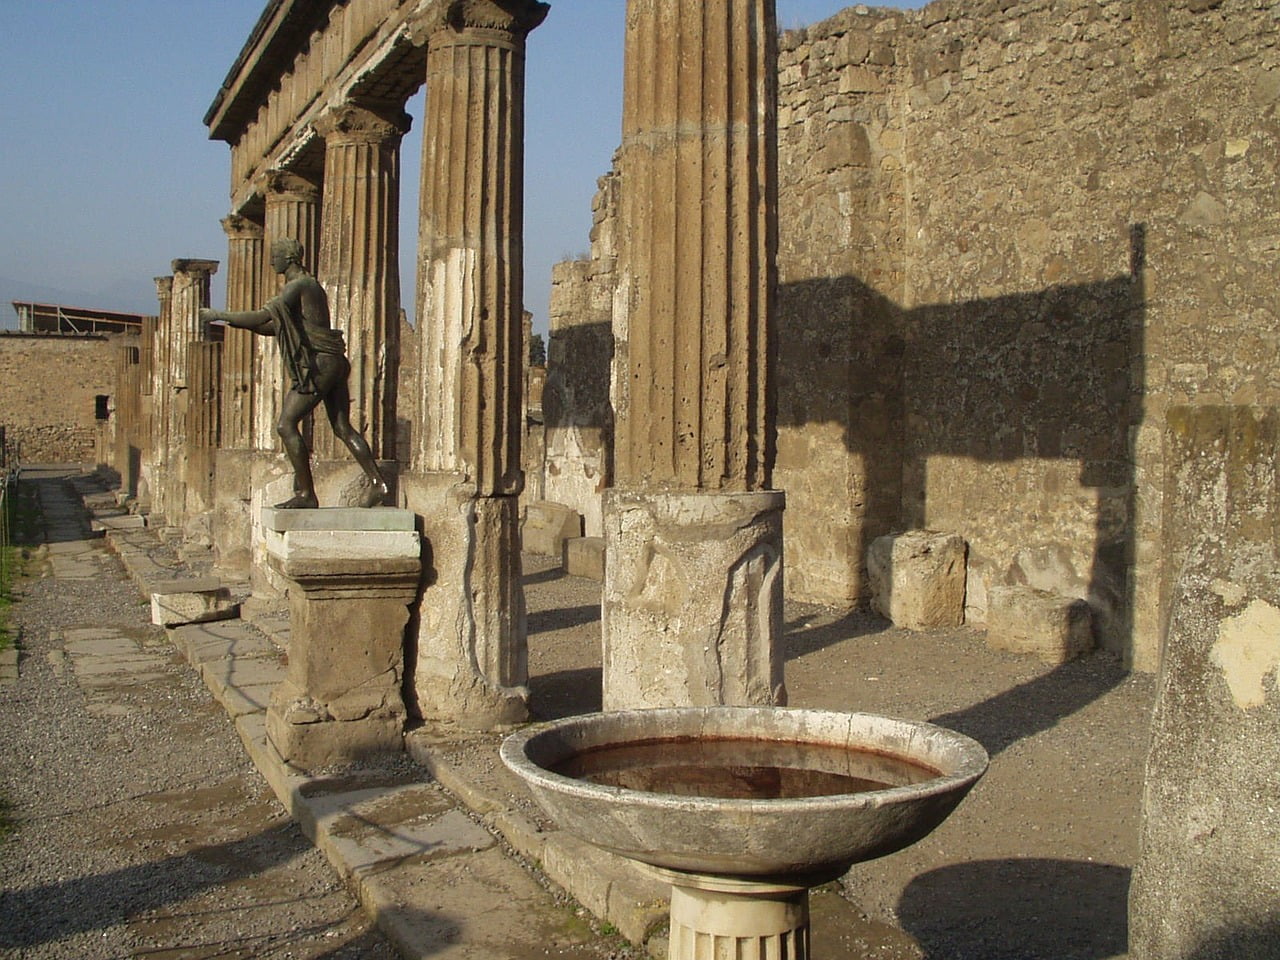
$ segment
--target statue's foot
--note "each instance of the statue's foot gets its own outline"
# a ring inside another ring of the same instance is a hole
[[[309,496],[302,494],[298,494],[287,500],[275,505],[275,509],[318,509],[318,499],[313,495]]]
[[[389,489],[385,482],[378,482],[370,487],[361,499],[359,505],[366,508],[383,505],[389,493]]]

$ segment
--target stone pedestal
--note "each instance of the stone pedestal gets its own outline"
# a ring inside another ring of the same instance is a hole
[[[261,512],[271,563],[288,584],[291,630],[287,679],[274,690],[267,714],[267,737],[283,759],[296,768],[311,770],[372,754],[401,750],[405,712],[402,694],[404,632],[421,571],[421,549],[412,514],[401,510],[348,508],[280,511],[268,508]]]
[[[809,886],[799,881],[736,878],[650,868],[662,879],[671,882],[669,960],[710,960],[721,957],[732,957],[738,960],[772,960],[778,958],[805,960],[809,957]]]
[[[786,498],[779,492],[724,494],[651,494],[615,489],[606,492],[606,554],[603,599],[603,708],[608,711],[665,706],[765,705],[785,703],[782,648],[773,642],[782,632],[782,514]]]

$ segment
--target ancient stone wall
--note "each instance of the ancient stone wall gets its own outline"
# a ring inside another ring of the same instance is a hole
[[[784,35],[780,55],[779,433],[775,485],[786,490],[787,590],[794,597],[841,604],[865,599],[865,548],[874,537],[894,529],[925,527],[961,534],[971,546],[967,615],[982,623],[987,586],[1016,581],[1091,601],[1101,642],[1141,668],[1153,668],[1158,657],[1163,412],[1171,402],[1274,403],[1280,393],[1274,296],[1280,213],[1274,190],[1280,91],[1280,14],[1261,0],[982,0],[965,3],[940,0],[917,12],[853,7],[813,27]],[[604,259],[560,280],[598,284]],[[588,302],[588,294],[562,289],[561,303]]]
[[[116,354],[114,339],[103,336],[68,337],[9,334],[0,336],[0,424],[5,425],[7,441],[18,444],[22,463],[59,463],[92,462],[97,458],[99,439],[104,435],[105,421],[98,421],[98,396],[108,396],[108,413],[114,405]]]

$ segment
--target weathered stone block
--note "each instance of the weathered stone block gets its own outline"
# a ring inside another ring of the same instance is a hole
[[[581,537],[583,532],[581,515],[570,507],[549,501],[539,501],[529,505],[522,529],[522,549],[530,553],[556,557],[562,557],[565,540]]]
[[[964,613],[966,544],[959,536],[922,530],[914,530],[873,539],[867,555],[867,571],[870,584],[872,607],[896,625],[908,629],[925,629],[958,626],[963,623]]]
[[[580,537],[564,540],[563,567],[566,574],[603,582],[605,570],[605,539],[601,537]]]
[[[229,619],[238,615],[238,604],[231,599],[230,592],[217,578],[194,579],[159,582],[152,585],[152,623],[167,627],[174,627],[184,624]]]
[[[1091,610],[1087,602],[1079,598],[1067,597],[1023,585],[1001,585],[991,587],[988,592],[987,629],[987,645],[993,649],[1034,655],[1051,665],[1064,663],[1092,650],[1094,645]]]

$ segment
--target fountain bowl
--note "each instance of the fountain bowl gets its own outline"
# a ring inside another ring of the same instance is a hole
[[[925,837],[951,813],[988,767],[988,754],[976,740],[931,724],[860,713],[765,707],[693,707],[620,711],[572,717],[530,727],[505,739],[500,751],[504,763],[527,783],[540,805],[566,830],[619,855],[671,870],[732,876],[838,876],[852,864],[892,853]],[[765,742],[793,749],[802,762],[806,752],[858,755],[860,765],[885,757],[885,764],[903,763],[924,769],[920,781],[859,792],[761,799],[662,792],[596,783],[556,771],[580,756],[640,744],[725,741]]]

